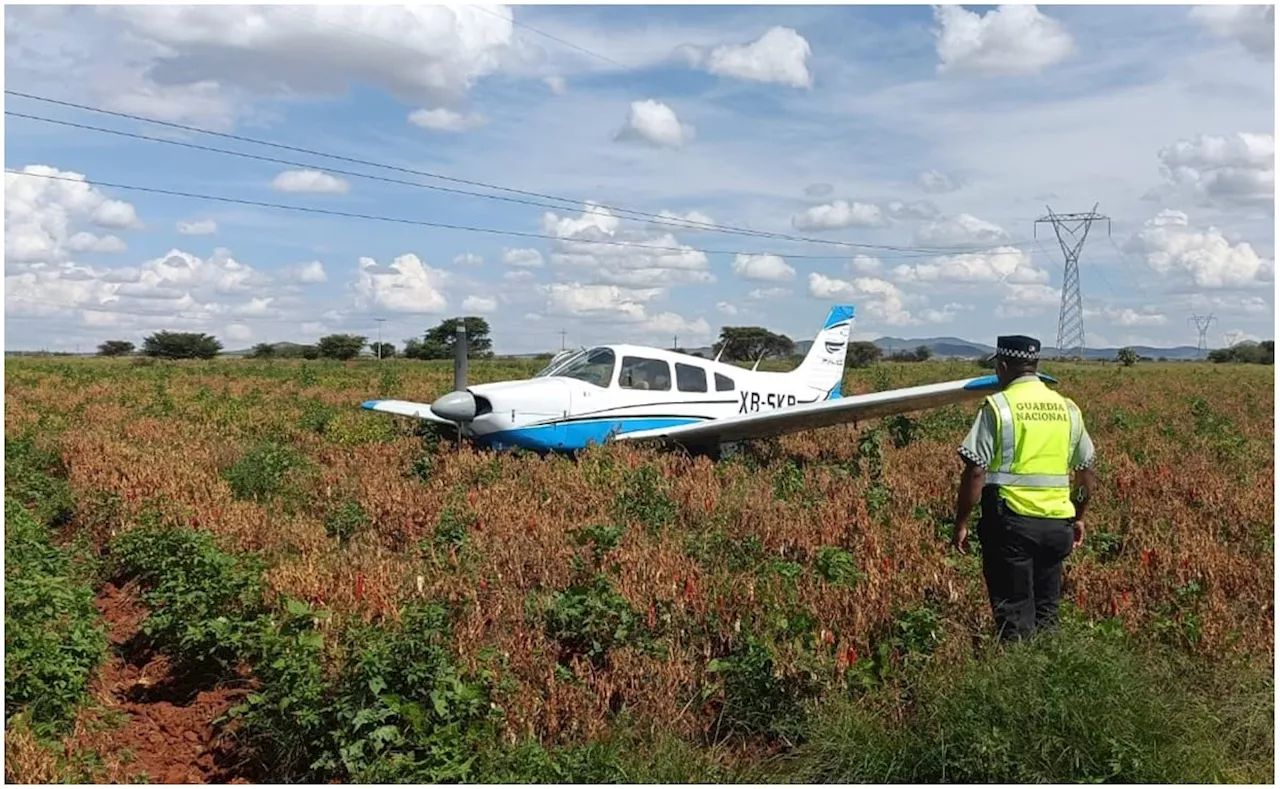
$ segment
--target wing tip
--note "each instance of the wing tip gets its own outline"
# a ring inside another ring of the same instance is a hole
[[[377,410],[378,405],[379,405],[384,401],[378,400],[368,400],[361,403],[361,408],[367,410]]]

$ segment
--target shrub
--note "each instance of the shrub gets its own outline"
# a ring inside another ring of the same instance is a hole
[[[136,579],[144,589],[141,600],[151,610],[139,630],[174,659],[198,669],[226,670],[232,668],[260,625],[258,621],[263,612],[260,563],[252,556],[235,556],[219,550],[211,533],[191,529],[144,525],[123,533],[112,543],[111,552],[118,579]]]
[[[93,604],[93,589],[79,573],[69,554],[50,544],[48,530],[12,496],[5,501],[5,722],[21,712],[34,733],[43,736],[66,732],[87,689],[91,673],[105,656],[107,644],[104,628]]]
[[[296,449],[271,440],[258,443],[248,451],[223,475],[236,498],[262,501],[285,491],[292,473],[304,466],[304,460]]]

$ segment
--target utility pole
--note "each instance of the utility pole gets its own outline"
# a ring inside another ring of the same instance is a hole
[[[679,346],[678,345],[678,335],[673,335],[673,350],[678,350]]]
[[[1078,265],[1079,256],[1093,222],[1106,219],[1108,226],[1108,237],[1111,233],[1111,218],[1096,212],[1097,202],[1093,209],[1086,213],[1057,214],[1047,205],[1047,215],[1036,220],[1033,226],[1033,239],[1039,223],[1046,222],[1052,224],[1064,256],[1064,271],[1057,339],[1056,343],[1059,357],[1083,359],[1085,354],[1085,337]]]
[[[1201,316],[1193,314],[1189,320],[1195,324],[1198,332],[1197,358],[1201,358],[1207,349],[1207,334],[1210,324],[1217,319],[1214,315]]]
[[[387,319],[381,318],[375,318],[375,320],[378,324],[377,356],[378,361],[381,361],[381,354],[382,346],[381,335],[382,323]]]
[[[562,344],[561,351],[565,350],[565,344],[566,330],[562,330],[558,331],[562,338]]]

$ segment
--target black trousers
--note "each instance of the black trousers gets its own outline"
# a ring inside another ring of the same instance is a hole
[[[982,513],[976,534],[982,546],[983,569],[998,636],[1003,640],[1029,638],[1035,631],[1054,628],[1057,624],[1064,561],[1072,551],[1073,533],[1071,520],[1030,517],[1013,512],[998,495],[996,486],[987,485],[982,492]]]

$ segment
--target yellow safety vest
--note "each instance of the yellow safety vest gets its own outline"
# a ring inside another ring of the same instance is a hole
[[[1075,508],[1070,499],[1070,460],[1081,435],[1082,421],[1079,409],[1073,401],[1053,391],[1037,378],[1011,385],[1002,391],[984,398],[995,416],[995,454],[986,474],[986,484],[998,485],[998,493],[1010,509],[1019,514],[1036,517],[1069,519],[1075,516]]]

